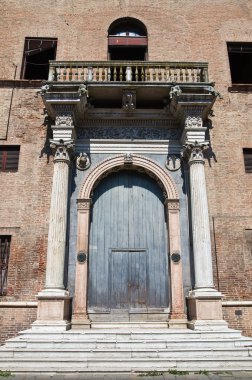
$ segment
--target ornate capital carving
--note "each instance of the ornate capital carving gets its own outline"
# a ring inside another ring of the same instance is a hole
[[[91,163],[89,158],[87,154],[85,153],[81,153],[77,156],[76,161],[76,165],[77,169],[82,170],[86,170],[90,167]]]
[[[202,116],[187,115],[185,119],[185,127],[188,128],[202,128],[203,126],[203,121],[201,117]]]
[[[189,165],[196,163],[199,164],[204,164],[204,151],[209,148],[209,142],[199,143],[198,142],[198,141],[193,142],[195,143],[188,142],[187,141],[183,147],[183,157],[188,161]]]
[[[87,86],[85,84],[81,84],[79,87],[78,92],[79,97],[81,97],[85,96],[87,98],[89,97],[88,92]]]
[[[56,126],[64,127],[68,128],[71,127],[72,129],[73,125],[73,118],[71,113],[69,112],[62,113],[64,112],[62,112],[56,116],[55,123]]]
[[[172,211],[177,212],[180,210],[179,201],[177,201],[171,200],[170,202],[168,198],[165,203],[166,203],[167,209]]]
[[[122,108],[125,110],[134,110],[136,107],[136,90],[125,90],[123,91],[122,102]]]
[[[73,151],[74,147],[73,141],[72,140],[66,141],[65,142],[62,140],[58,141],[50,140],[50,147],[52,148],[54,156],[54,162],[63,162],[70,163],[71,155]]]
[[[91,206],[91,200],[92,202],[91,198],[86,198],[82,199],[77,199],[77,209],[80,210],[84,210],[89,211]]]

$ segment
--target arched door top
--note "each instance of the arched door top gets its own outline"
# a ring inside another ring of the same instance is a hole
[[[79,199],[87,199],[91,198],[91,194],[94,187],[96,187],[100,180],[106,176],[110,173],[114,171],[125,169],[129,169],[143,171],[155,179],[165,192],[166,196],[169,201],[178,201],[179,199],[178,193],[175,184],[173,180],[165,170],[152,160],[148,158],[139,155],[133,154],[122,154],[117,156],[108,158],[99,163],[88,175],[85,179],[80,191],[79,195]]]

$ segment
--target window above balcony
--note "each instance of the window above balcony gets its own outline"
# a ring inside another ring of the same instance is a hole
[[[127,17],[115,20],[110,26],[108,30],[108,59],[111,60],[138,61],[142,61],[147,60],[148,41],[147,34],[147,30],[144,24],[140,21],[136,19]]]

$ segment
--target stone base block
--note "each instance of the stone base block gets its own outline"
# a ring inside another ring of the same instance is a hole
[[[71,298],[66,291],[62,292],[48,292],[47,290],[38,294],[38,301],[37,320],[33,323],[32,328],[37,330],[40,329],[50,329],[56,331],[64,331],[70,329],[70,306]]]
[[[229,330],[227,322],[223,320],[192,320],[187,323],[188,328],[192,330],[201,331],[220,331]]]
[[[71,323],[68,321],[60,321],[50,320],[52,321],[46,320],[36,320],[32,325],[32,330],[33,332],[36,331],[51,332],[63,332],[70,329],[71,327]]]
[[[87,314],[73,314],[71,323],[72,327],[72,329],[80,330],[81,329],[90,329],[91,327],[91,323],[90,319],[89,319]]]
[[[222,310],[222,306],[221,297],[213,294],[212,296],[208,295],[193,295],[188,297],[189,320],[223,320]]]
[[[170,319],[168,322],[168,327],[172,329],[186,329],[187,327],[187,321],[188,323],[187,319]]]

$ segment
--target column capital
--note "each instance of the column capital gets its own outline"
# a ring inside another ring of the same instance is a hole
[[[88,212],[90,210],[92,199],[90,198],[84,198],[82,199],[77,199],[77,209],[79,210],[83,210]]]
[[[199,143],[198,141],[190,142],[187,141],[184,145],[182,150],[182,154],[185,160],[188,161],[189,165],[194,164],[203,164],[204,166],[204,151],[208,149],[209,147],[209,142],[201,142]]]
[[[74,147],[73,140],[66,141],[62,140],[57,141],[53,140],[50,140],[50,147],[52,148],[54,156],[54,162],[64,162],[68,164],[70,164],[71,157]]]

